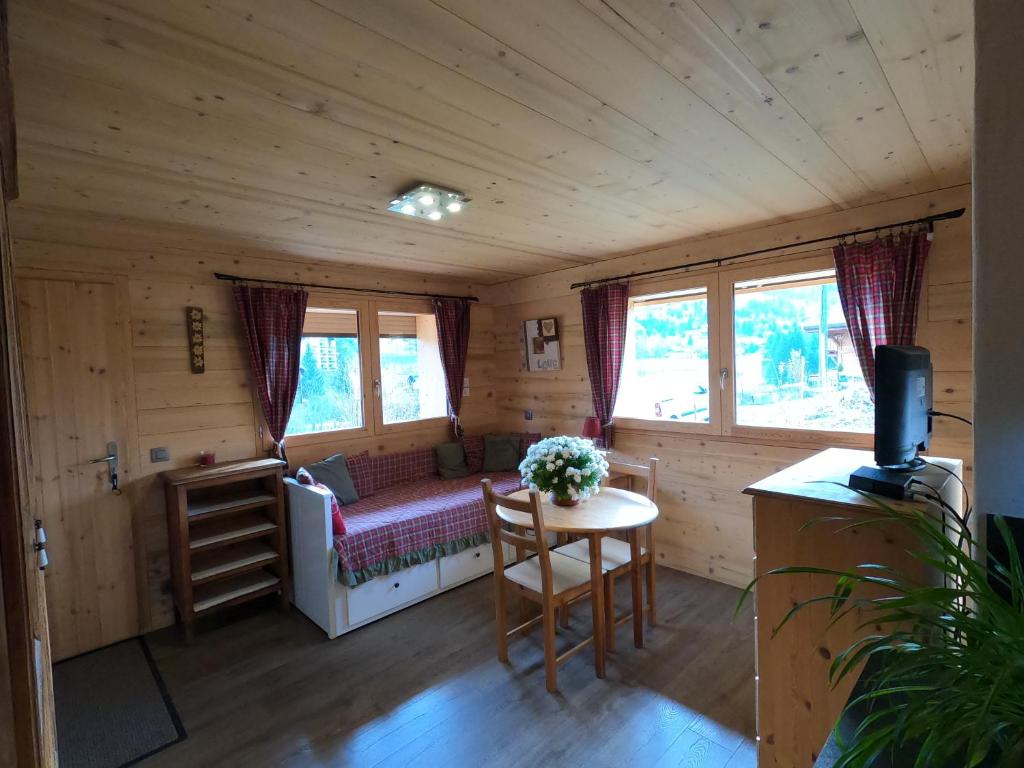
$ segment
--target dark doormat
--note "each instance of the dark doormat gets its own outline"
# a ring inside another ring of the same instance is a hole
[[[58,749],[61,768],[121,768],[133,764],[186,738],[185,731],[146,643],[142,638],[134,638],[60,662],[54,666],[54,685]]]

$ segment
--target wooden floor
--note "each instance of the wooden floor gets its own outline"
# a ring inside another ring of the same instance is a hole
[[[648,631],[647,649],[633,649],[629,627],[621,628],[605,681],[594,678],[592,654],[587,649],[559,669],[560,695],[546,694],[540,632],[512,642],[510,666],[497,662],[493,635],[492,580],[485,577],[331,642],[298,612],[242,610],[230,623],[201,626],[193,647],[184,647],[173,629],[149,635],[149,643],[188,733],[188,739],[143,762],[143,768],[217,766],[421,766],[657,766],[687,766],[691,768],[754,768],[753,617],[749,609],[732,619],[739,590],[662,568],[659,572],[659,627]],[[585,630],[589,617],[589,602],[577,606],[565,644]],[[626,605],[626,580],[620,581],[619,605]]]

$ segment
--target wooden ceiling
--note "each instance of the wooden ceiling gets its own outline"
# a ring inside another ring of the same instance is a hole
[[[19,144],[21,197],[12,214],[16,235],[42,237],[61,228],[117,233],[118,227],[229,247],[440,274],[489,284],[602,259],[667,242],[942,188],[969,181],[973,82],[973,18],[967,0],[214,0],[11,0],[11,50]],[[422,179],[462,190],[474,201],[465,215],[441,224],[406,219],[384,210],[393,194]]]

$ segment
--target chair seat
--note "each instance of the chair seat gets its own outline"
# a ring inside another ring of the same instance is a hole
[[[552,575],[552,593],[558,594],[589,583],[591,578],[589,564],[574,558],[550,552],[550,560]],[[538,557],[532,557],[506,569],[504,573],[506,578],[528,589],[540,593],[542,589],[541,569]]]
[[[607,571],[613,571],[627,565],[631,562],[630,545],[626,542],[613,537],[605,536],[602,540],[601,550],[602,560],[602,570]],[[570,557],[581,562],[590,564],[589,540],[583,539],[557,548],[554,552]],[[647,550],[641,545],[640,550],[641,556],[645,555]]]

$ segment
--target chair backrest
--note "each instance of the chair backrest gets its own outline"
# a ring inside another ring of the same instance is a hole
[[[551,575],[550,558],[547,546],[547,535],[543,519],[540,493],[535,490],[530,490],[528,501],[498,494],[493,491],[491,480],[484,478],[481,482],[485,506],[489,523],[496,572],[504,568],[504,553],[500,543],[508,543],[519,551],[523,548],[530,549],[537,553],[542,572],[542,580],[545,591],[551,589]],[[498,506],[530,515],[532,535],[511,531],[497,513]]]
[[[657,470],[658,458],[650,457],[647,466],[636,464],[609,461],[609,472],[627,475],[631,478],[635,477],[644,479],[646,483],[646,496],[652,501],[656,501],[657,485]]]

